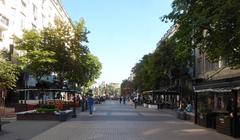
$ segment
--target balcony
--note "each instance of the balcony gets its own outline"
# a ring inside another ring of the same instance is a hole
[[[4,16],[0,13],[0,30],[2,30],[3,31],[8,29],[9,21],[9,19]]]

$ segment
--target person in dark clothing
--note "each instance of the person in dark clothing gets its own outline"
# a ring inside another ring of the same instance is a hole
[[[134,101],[134,107],[136,110],[137,107],[138,99],[135,97],[133,101]]]
[[[126,97],[123,97],[123,104],[127,103],[126,102]]]
[[[120,97],[119,99],[120,105],[122,101],[122,97]]]

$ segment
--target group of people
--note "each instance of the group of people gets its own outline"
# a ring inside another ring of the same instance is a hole
[[[119,99],[120,105],[123,101],[123,104],[126,104],[126,97],[124,96],[125,97],[121,96]]]
[[[180,105],[178,109],[180,111],[192,112],[193,110],[192,104],[189,102],[186,106],[184,103],[180,103]]]

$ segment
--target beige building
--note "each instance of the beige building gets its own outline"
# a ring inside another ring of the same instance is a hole
[[[48,26],[49,24],[53,24],[55,18],[58,17],[63,20],[67,22],[71,23],[71,20],[61,4],[60,0],[0,0],[0,50],[6,49],[4,50],[12,51],[11,45],[13,45],[12,35],[16,35],[20,37],[22,34],[22,30],[25,29],[41,29],[45,26]]]
[[[208,60],[206,54],[197,49],[196,48],[194,52],[195,56],[195,78],[199,79],[212,80],[218,80],[228,78],[232,78],[240,76],[240,69],[231,69],[231,68],[227,66],[226,62],[223,62],[225,61],[219,59],[219,61],[214,63]]]
[[[14,45],[12,37],[15,35],[19,37],[21,37],[23,29],[35,29],[39,30],[46,26],[53,25],[56,18],[59,18],[70,24],[72,24],[71,20],[66,12],[63,7],[60,0],[0,0],[0,51],[3,50],[8,52],[9,53],[9,57],[10,59],[14,51]],[[30,86],[35,86],[36,82],[36,80],[31,76],[29,76],[27,85]],[[54,77],[50,76],[49,76],[45,79],[48,81],[52,81]],[[16,53],[19,54],[19,52]]]

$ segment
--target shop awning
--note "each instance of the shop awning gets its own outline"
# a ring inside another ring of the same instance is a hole
[[[194,86],[193,85],[194,92],[198,93],[205,92],[213,92],[220,93],[231,92],[233,90],[240,90],[240,77],[236,77],[234,78],[230,78],[218,80],[211,80],[203,82]]]

